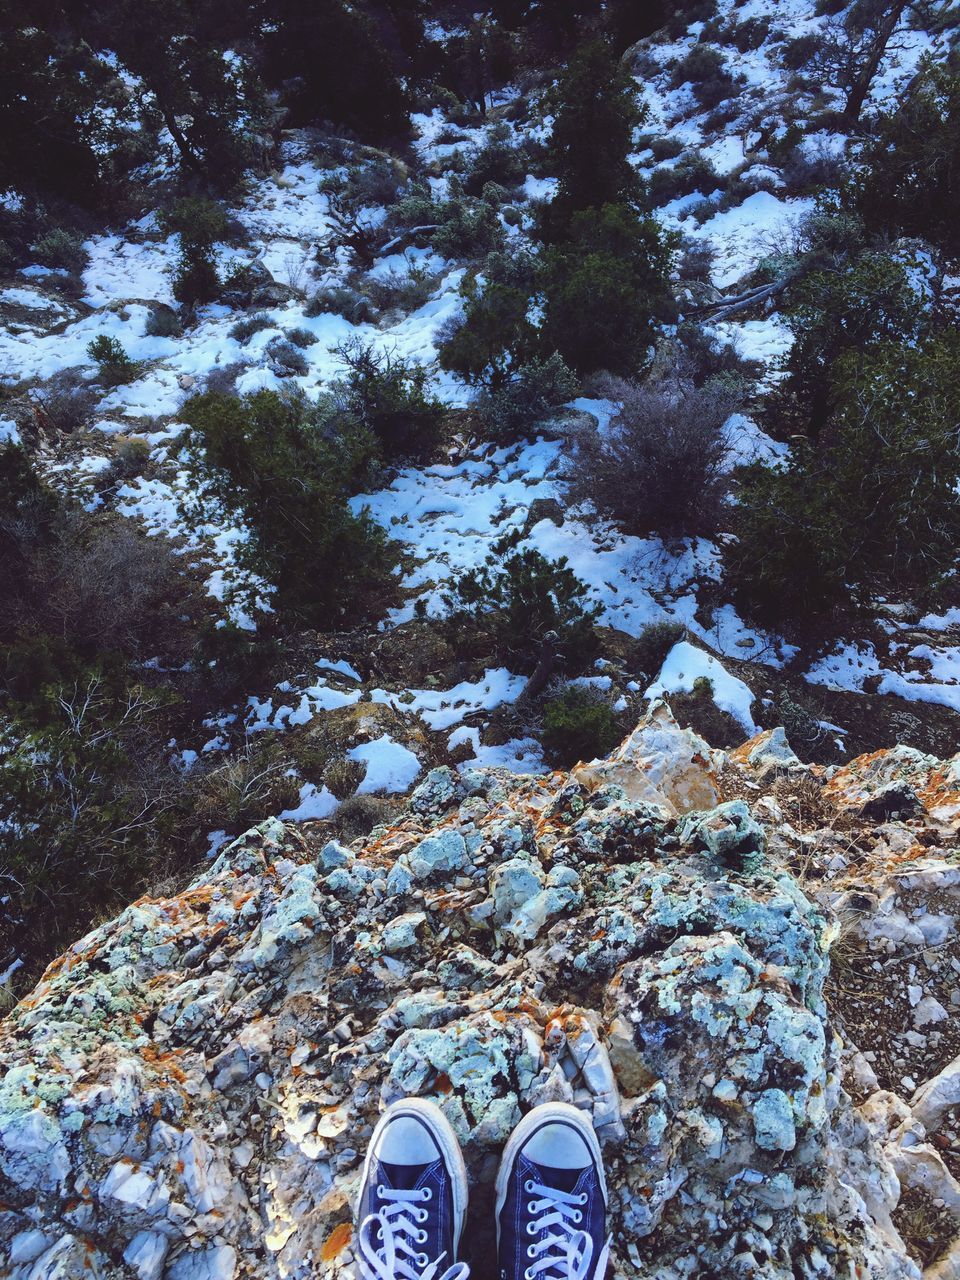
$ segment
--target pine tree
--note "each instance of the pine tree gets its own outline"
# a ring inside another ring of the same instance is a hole
[[[115,141],[116,114],[109,120],[98,108],[112,99],[117,76],[81,42],[68,20],[55,9],[42,19],[24,0],[0,0],[0,181],[0,186],[33,195],[50,196],[88,207],[97,206],[103,195],[102,183],[109,153]]]
[[[306,6],[298,0],[268,0],[262,11],[262,72],[269,87],[280,89],[292,125],[314,124],[327,119],[358,132],[369,142],[391,141],[409,134],[409,101],[396,67],[380,38],[377,25],[361,8],[334,0],[321,0]]]
[[[953,259],[960,259],[960,218],[956,217],[960,193],[960,76],[944,66],[925,65],[898,107],[875,120],[871,138],[862,155],[863,167],[851,186],[848,196],[871,232],[922,237]]]
[[[77,6],[79,31],[97,47],[111,49],[140,85],[139,107],[146,119],[155,113],[171,139],[184,169],[200,184],[226,190],[239,179],[246,164],[250,130],[261,109],[258,85],[245,61],[232,51],[232,44],[244,35],[243,8],[215,2],[196,5],[187,0],[153,0],[146,14],[138,0],[82,0]]]
[[[547,230],[559,235],[573,214],[588,208],[636,200],[641,192],[636,173],[629,161],[634,132],[646,115],[638,102],[634,82],[618,61],[610,45],[601,39],[586,43],[574,54],[554,93],[555,118],[549,152],[549,166],[559,181],[559,190],[547,213]]]

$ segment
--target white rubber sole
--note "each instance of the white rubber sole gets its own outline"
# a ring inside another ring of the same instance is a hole
[[[522,1118],[511,1135],[504,1149],[496,1179],[496,1213],[498,1250],[500,1241],[500,1216],[507,1196],[509,1177],[521,1148],[531,1136],[545,1124],[555,1121],[560,1121],[573,1127],[581,1134],[594,1157],[605,1208],[608,1204],[608,1196],[599,1142],[591,1120],[582,1110],[570,1104],[561,1102],[549,1102],[535,1107]]]
[[[387,1126],[395,1117],[412,1114],[422,1121],[431,1132],[444,1158],[451,1179],[454,1221],[454,1248],[457,1256],[465,1220],[469,1193],[466,1169],[458,1140],[452,1127],[437,1105],[425,1099],[411,1097],[397,1100],[389,1106],[377,1122],[367,1150],[362,1173],[361,1187],[366,1184],[373,1155],[378,1140]],[[449,1265],[457,1259],[449,1259]]]

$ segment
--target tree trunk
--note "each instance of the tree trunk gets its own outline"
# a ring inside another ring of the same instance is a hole
[[[852,126],[858,123],[866,98],[873,80],[876,75],[888,44],[904,12],[909,6],[912,0],[896,0],[886,17],[882,21],[871,44],[869,53],[862,69],[848,92],[844,116]]]
[[[558,658],[556,651],[558,637],[555,632],[549,631],[544,637],[540,655],[537,665],[522,692],[520,700],[524,702],[532,701],[545,689],[556,669]]]
[[[185,163],[197,173],[203,173],[203,166],[191,147],[185,135],[177,124],[173,110],[158,97],[158,103],[165,123]]]

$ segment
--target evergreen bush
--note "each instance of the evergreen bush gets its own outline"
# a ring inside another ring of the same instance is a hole
[[[518,549],[519,530],[495,541],[484,565],[461,576],[443,596],[449,612],[449,623],[455,628],[489,628],[498,658],[520,670],[530,670],[540,661],[546,645],[556,656],[559,663],[568,671],[578,670],[596,654],[597,644],[594,625],[601,612],[600,607],[587,605],[588,587],[573,573],[565,557],[550,561],[535,549]]]
[[[132,360],[118,339],[104,335],[100,335],[87,346],[87,353],[99,365],[98,378],[104,386],[113,387],[133,382],[140,374],[140,365]]]
[[[552,764],[559,768],[571,768],[575,763],[605,757],[616,746],[621,736],[612,709],[607,701],[593,689],[587,686],[573,684],[545,702],[541,737],[545,753]]]
[[[245,561],[276,588],[276,605],[309,626],[334,626],[379,614],[392,593],[390,575],[397,557],[381,530],[365,512],[353,513],[346,500],[361,484],[374,449],[372,438],[355,424],[325,421],[323,406],[312,406],[301,397],[262,391],[240,398],[208,393],[190,399],[180,413],[195,433],[190,446],[192,467],[203,496],[214,497],[241,515],[250,537],[241,550]]]

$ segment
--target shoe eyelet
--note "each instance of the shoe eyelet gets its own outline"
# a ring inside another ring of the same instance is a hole
[[[429,1262],[429,1257],[425,1252],[420,1254],[416,1255],[416,1261],[418,1266],[422,1268],[427,1266]]]
[[[588,1201],[588,1193],[584,1192],[579,1195],[578,1199],[580,1204],[586,1205]]]
[[[533,1222],[528,1222],[527,1227],[527,1231],[528,1235],[533,1235],[537,1234],[537,1225]]]
[[[526,1252],[529,1259],[535,1259],[538,1255],[537,1247],[534,1245],[529,1245]]]
[[[535,1185],[532,1179],[527,1179],[524,1183],[524,1189],[528,1194],[533,1192]]]
[[[424,1230],[417,1233],[417,1242],[422,1244],[426,1243],[428,1239],[428,1232]]]
[[[524,1280],[533,1280],[532,1273],[531,1275],[531,1271],[528,1267],[523,1273]]]
[[[527,1203],[527,1209],[528,1213],[533,1214],[535,1213],[535,1201],[531,1201]]]
[[[421,1189],[421,1199],[425,1202],[432,1200],[432,1189],[429,1187],[425,1187]],[[584,1203],[586,1202],[584,1198]]]
[[[573,1221],[578,1224],[582,1222],[583,1218],[583,1213],[579,1210],[575,1210],[572,1215]]]
[[[384,1189],[380,1184],[376,1188],[376,1196],[378,1200],[382,1200],[384,1197]]]
[[[427,1210],[423,1209],[415,1210],[417,1222],[424,1223],[428,1220],[429,1215]]]

